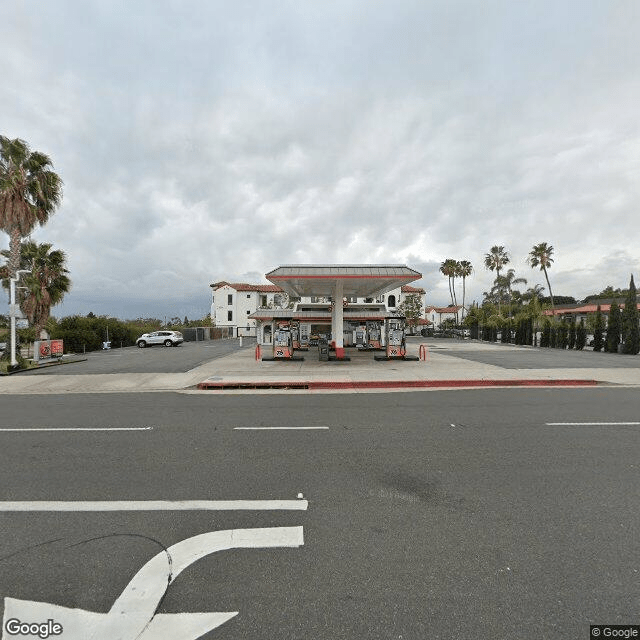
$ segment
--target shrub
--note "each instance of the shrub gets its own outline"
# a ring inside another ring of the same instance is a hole
[[[604,345],[604,318],[602,314],[600,305],[598,304],[597,309],[595,316],[594,325],[594,341],[593,350],[597,352],[601,351]]]
[[[568,349],[574,349],[576,345],[577,331],[576,323],[574,319],[572,319],[569,325],[568,340]]]
[[[622,314],[623,353],[634,355],[640,353],[640,340],[639,321],[637,305],[637,296],[636,289],[632,274],[630,282],[629,289]]]
[[[576,327],[576,331],[575,350],[582,350],[586,344],[586,328],[584,323],[580,322]]]
[[[620,342],[621,330],[621,321],[619,305],[614,300],[611,304],[610,309],[607,327],[606,344],[606,352],[616,353]]]

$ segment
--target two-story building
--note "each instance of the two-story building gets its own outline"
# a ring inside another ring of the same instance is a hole
[[[425,309],[425,319],[431,324],[429,325],[435,328],[440,328],[442,324],[445,320],[452,320],[458,322],[461,320],[461,312],[462,308],[461,304],[456,306],[440,307],[430,306]]]
[[[245,283],[229,283],[225,281],[212,283],[211,317],[216,327],[227,328],[230,337],[245,336],[256,336],[256,320],[249,317],[259,308],[281,308],[289,303],[288,297],[278,285],[261,285]]]

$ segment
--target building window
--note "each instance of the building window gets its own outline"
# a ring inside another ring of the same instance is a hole
[[[266,307],[267,305],[267,296],[265,295],[261,295],[260,300],[260,306],[262,307]]]
[[[232,305],[233,303],[233,296],[232,294],[228,294],[228,305]]]
[[[248,294],[246,296],[248,300],[251,296],[251,294]]]
[[[233,311],[229,310],[227,316],[228,314],[228,321],[232,321],[233,319]]]
[[[212,295],[212,304],[215,304],[215,295]]]
[[[383,295],[376,297],[376,303],[384,303],[384,295]]]
[[[390,295],[388,298],[388,307],[391,308],[395,307],[396,305],[396,300],[394,295]]]
[[[248,315],[252,312],[249,310],[247,310],[246,313]]]

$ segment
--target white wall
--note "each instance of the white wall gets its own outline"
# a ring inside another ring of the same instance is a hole
[[[256,335],[256,320],[248,317],[260,307],[262,299],[265,295],[267,304],[273,304],[275,294],[270,292],[266,293],[255,291],[239,291],[228,285],[224,285],[213,291],[211,310],[211,316],[217,327],[237,327],[241,335]],[[228,319],[228,311],[232,311],[232,320]],[[232,295],[232,303],[228,303],[228,295]]]

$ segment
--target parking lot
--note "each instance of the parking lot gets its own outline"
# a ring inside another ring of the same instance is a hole
[[[525,346],[445,338],[428,338],[410,337],[407,342],[428,343],[430,350],[467,360],[510,369],[606,368],[640,368],[640,356],[636,356],[601,352],[595,352],[591,349],[578,351]]]
[[[62,366],[49,367],[36,371],[29,372],[25,375],[109,374],[114,373],[184,373],[204,363],[227,355],[242,348],[254,348],[256,339],[245,339],[241,348],[237,339],[214,340],[195,342],[186,342],[176,347],[153,346],[142,349],[134,346],[79,354],[85,360]]]

